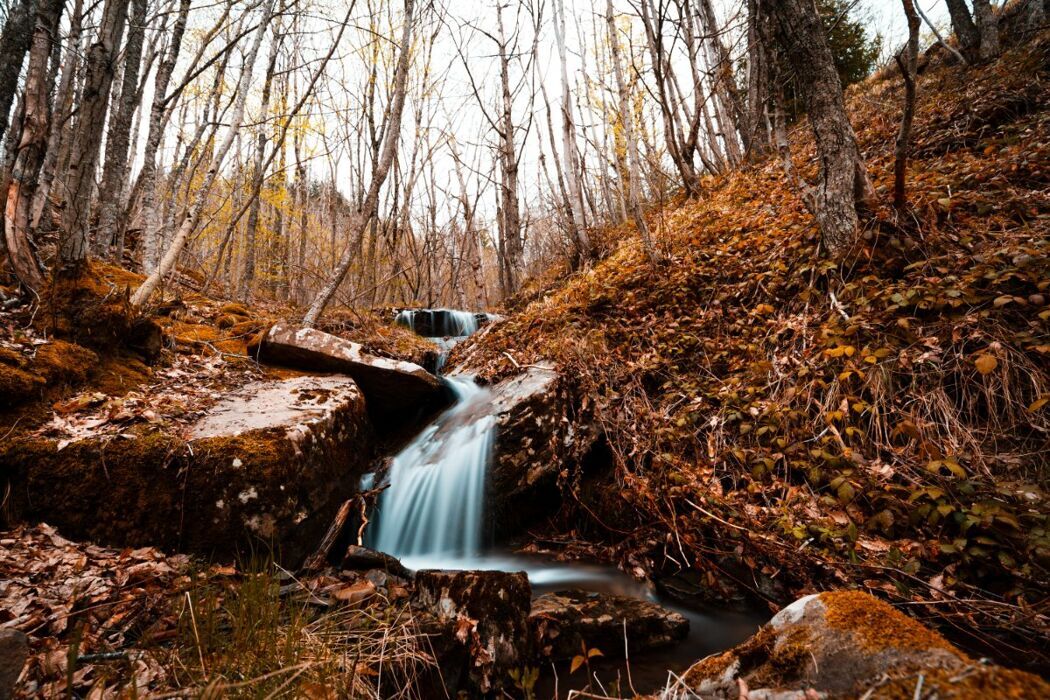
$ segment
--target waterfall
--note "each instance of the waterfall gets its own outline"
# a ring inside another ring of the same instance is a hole
[[[454,397],[454,403],[394,457],[384,478],[388,487],[380,496],[365,536],[365,545],[401,558],[409,567],[446,566],[450,561],[471,559],[480,556],[483,545],[484,494],[487,468],[495,436],[496,418],[491,409],[491,392],[475,383],[472,377],[463,375],[442,378]],[[395,321],[437,341],[443,350],[438,362],[439,370],[447,352],[458,340],[476,330],[479,323],[475,313],[442,309],[400,311]],[[361,488],[372,488],[374,475],[365,475]]]
[[[455,396],[455,403],[399,453],[393,458],[386,476],[389,486],[380,496],[374,519],[366,534],[366,545],[401,558],[411,567],[435,560],[466,559],[478,556],[483,544],[484,496],[486,473],[495,433],[495,417],[489,409],[490,392],[467,377],[452,377],[444,380]]]
[[[433,339],[437,338],[456,337],[460,338],[468,336],[477,331],[479,324],[479,317],[487,322],[492,318],[489,314],[450,309],[406,309],[399,312],[395,318],[396,323],[408,327],[419,335]]]

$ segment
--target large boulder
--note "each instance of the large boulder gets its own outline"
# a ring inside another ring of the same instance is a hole
[[[965,698],[1006,697],[1049,697],[1050,685],[1030,674],[982,665],[966,656],[941,636],[873,596],[857,591],[836,591],[807,596],[786,607],[749,640],[727,652],[704,659],[689,669],[680,682],[695,696],[706,699],[795,700],[830,697],[942,697]],[[1000,692],[987,693],[1001,684]]]
[[[576,590],[569,590],[545,594],[534,599],[529,621],[541,653],[556,659],[568,659],[580,653],[582,647],[589,649],[600,649],[606,657],[623,655],[625,638],[628,652],[632,654],[675,644],[688,636],[689,621],[680,614],[666,609],[654,603],[626,596]]]
[[[520,374],[493,385],[491,409],[497,418],[497,436],[489,469],[490,506],[497,536],[505,537],[516,533],[555,508],[559,497],[557,485],[558,473],[565,467],[568,451],[582,449],[590,436],[573,435],[573,423],[567,416],[569,401],[559,374],[550,365],[535,365]]]
[[[440,663],[443,682],[449,691],[463,690],[469,693],[487,693],[504,685],[509,670],[522,668],[532,659],[528,619],[531,599],[531,587],[525,572],[420,570],[415,574],[415,602],[424,631],[431,635],[431,644]]]
[[[418,413],[430,410],[443,403],[444,394],[440,380],[421,366],[408,362],[371,355],[364,350],[361,345],[318,330],[281,322],[271,327],[249,350],[262,361],[284,365],[312,372],[337,372],[349,375],[360,385],[372,412],[384,416],[407,411]]]
[[[304,377],[251,382],[223,398],[187,427],[169,418],[118,434],[108,433],[67,441],[25,436],[0,449],[0,469],[13,485],[11,503],[17,516],[48,521],[68,536],[122,546],[150,545],[227,558],[250,544],[259,552],[273,546],[279,559],[293,565],[316,546],[338,506],[353,494],[359,476],[367,469],[373,452],[372,432],[362,393],[350,377]]]

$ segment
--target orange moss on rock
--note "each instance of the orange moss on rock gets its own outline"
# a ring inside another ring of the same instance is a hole
[[[895,609],[890,605],[863,592],[846,590],[822,593],[820,599],[827,607],[825,619],[829,627],[854,633],[864,646],[873,652],[888,649],[918,650],[943,649],[964,658],[963,654],[939,634]]]
[[[936,669],[924,673],[922,679],[922,697],[944,700],[1043,700],[1050,697],[1050,683],[1034,674],[995,666],[975,666],[960,672]],[[897,678],[875,688],[871,696],[875,700],[913,700],[919,680],[917,674]]]

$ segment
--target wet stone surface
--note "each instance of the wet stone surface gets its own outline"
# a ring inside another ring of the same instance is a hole
[[[541,653],[556,659],[567,659],[581,653],[581,646],[590,649],[600,649],[605,656],[623,656],[625,643],[630,654],[672,645],[684,639],[689,632],[689,621],[679,613],[668,610],[654,603],[626,596],[576,590],[569,590],[542,595],[533,601],[529,622]]]

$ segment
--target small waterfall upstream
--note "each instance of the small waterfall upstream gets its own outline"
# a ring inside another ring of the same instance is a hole
[[[490,408],[491,391],[477,385],[469,375],[443,377],[443,382],[453,395],[454,403],[393,458],[385,477],[389,486],[380,497],[365,539],[368,546],[399,557],[411,568],[434,566],[448,568],[458,562],[469,562],[480,556],[484,542],[484,494],[487,468],[495,435],[496,419]],[[396,317],[396,322],[437,343],[442,349],[438,362],[439,373],[452,346],[478,329],[478,314],[446,309],[401,310]]]

